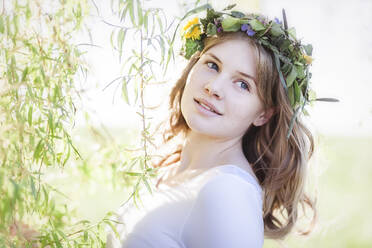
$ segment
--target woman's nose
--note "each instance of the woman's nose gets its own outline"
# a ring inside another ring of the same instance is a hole
[[[208,93],[210,95],[214,95],[218,98],[222,98],[223,96],[223,91],[222,82],[221,78],[216,77],[208,82],[204,87],[207,94]]]

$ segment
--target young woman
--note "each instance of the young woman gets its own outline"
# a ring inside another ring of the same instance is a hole
[[[304,193],[307,163],[313,153],[313,137],[300,121],[300,112],[311,99],[309,92],[309,66],[311,62],[311,46],[302,46],[288,29],[284,15],[284,24],[278,20],[271,21],[260,15],[250,15],[226,9],[220,13],[209,8],[205,19],[194,18],[184,28],[184,42],[183,53],[189,62],[170,94],[170,127],[164,139],[166,143],[179,136],[183,141],[176,151],[165,157],[156,167],[166,168],[166,172],[157,182],[157,192],[142,199],[144,208],[138,209],[132,206],[121,209],[118,214],[123,225],[118,225],[119,238],[111,232],[108,237],[107,247],[143,247],[224,248],[263,247],[264,237],[276,239],[285,237],[293,228],[297,220],[299,206],[305,203],[315,212],[314,204]]]

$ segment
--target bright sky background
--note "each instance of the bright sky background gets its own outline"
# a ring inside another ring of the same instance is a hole
[[[317,102],[314,107],[310,109],[311,117],[308,121],[310,126],[318,133],[328,135],[353,135],[372,136],[372,80],[370,74],[372,66],[372,1],[362,0],[349,1],[343,0],[295,0],[262,0],[260,1],[209,1],[216,9],[220,9],[234,2],[238,3],[245,11],[259,11],[272,18],[277,17],[282,20],[281,8],[285,8],[289,27],[295,26],[297,33],[297,37],[303,38],[303,43],[311,43],[314,48],[313,54],[314,60],[312,68],[312,87],[317,93],[317,97],[329,97],[338,98],[341,102],[335,103]],[[92,33],[93,43],[101,48],[90,47],[86,55],[87,61],[92,67],[87,81],[81,85],[88,90],[83,98],[84,107],[97,112],[93,119],[96,123],[101,122],[107,126],[126,127],[139,125],[134,109],[127,108],[120,96],[121,89],[116,82],[104,91],[102,89],[111,81],[122,74],[117,56],[113,51],[110,44],[111,28],[99,19],[115,22],[115,18],[110,15],[109,1],[96,1],[100,10],[101,18],[96,18],[92,26]],[[166,113],[168,92],[179,75],[186,62],[181,58],[177,59],[177,67],[171,67],[169,71],[174,72],[165,78],[168,83],[163,86],[151,87],[151,97],[145,98],[150,106],[163,102],[163,112],[156,114],[161,119]],[[144,2],[164,9],[167,13],[170,21],[172,16],[181,14],[181,1],[162,0]],[[77,121],[78,125],[83,123],[81,117]],[[180,47],[176,47],[176,53]]]

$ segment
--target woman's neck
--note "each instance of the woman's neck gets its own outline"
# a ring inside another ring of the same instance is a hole
[[[251,168],[243,153],[241,143],[241,137],[230,139],[216,139],[218,138],[203,135],[190,131],[187,136],[183,145],[180,163],[177,174],[187,170],[206,170],[216,166],[227,164],[234,164],[250,172]]]

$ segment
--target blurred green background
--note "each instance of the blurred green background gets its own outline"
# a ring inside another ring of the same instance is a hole
[[[320,173],[318,179],[318,201],[319,219],[314,231],[309,238],[300,238],[291,236],[288,240],[288,247],[345,247],[349,248],[372,247],[372,242],[371,238],[372,228],[370,222],[372,218],[371,208],[372,204],[372,197],[370,192],[372,172],[372,137],[341,137],[319,136],[318,157],[316,164],[317,169]],[[272,241],[267,241],[264,247],[276,247]]]
[[[372,197],[370,192],[372,173],[372,137],[348,137],[320,135],[316,137],[317,145],[311,166],[310,185],[318,190],[318,222],[309,237],[299,237],[293,234],[288,237],[283,243],[266,239],[264,248],[278,247],[281,245],[285,247],[327,247],[350,248],[372,247],[371,233],[372,229],[370,222],[372,218],[371,208],[372,204]],[[110,178],[105,173],[111,173],[110,165],[95,168],[89,167],[90,176],[81,179],[82,174],[76,174],[75,178],[70,173],[70,178],[53,179],[56,186],[70,197],[70,203],[76,206],[78,216],[94,221],[102,218],[107,211],[117,209],[127,198],[129,192],[119,187],[114,187],[110,182],[102,181],[102,178]],[[72,136],[80,138],[77,142],[79,148],[83,151],[83,155],[93,154],[91,159],[96,159],[97,139],[92,136],[88,130],[80,129]],[[113,129],[109,132],[118,140],[128,140],[132,132],[127,129]]]

